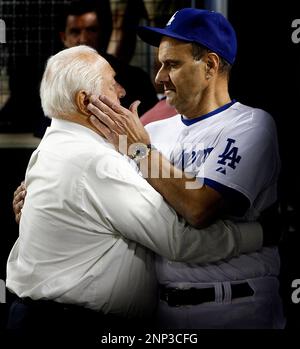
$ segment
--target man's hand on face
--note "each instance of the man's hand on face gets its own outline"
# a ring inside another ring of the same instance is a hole
[[[90,121],[97,130],[101,132],[106,139],[115,146],[117,150],[124,154],[127,154],[128,148],[131,144],[139,143],[150,144],[150,137],[141,122],[138,115],[137,110],[140,101],[134,101],[128,110],[120,105],[113,102],[105,96],[91,96],[89,105],[87,107],[93,115],[90,117]],[[120,143],[119,136],[127,136],[127,147]]]
[[[21,183],[16,190],[13,195],[13,202],[12,202],[14,214],[15,214],[15,220],[17,224],[19,224],[22,212],[21,211],[24,205],[24,199],[26,195],[26,188],[24,182],[21,182]]]

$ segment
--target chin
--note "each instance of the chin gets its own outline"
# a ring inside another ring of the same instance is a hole
[[[173,107],[175,107],[175,103],[174,99],[171,98],[167,96],[166,99],[167,104]]]
[[[169,99],[167,96],[166,100],[167,104],[172,107],[176,109],[178,112],[179,113],[180,113],[179,110],[180,110],[180,106],[177,105],[179,104],[175,102],[177,101],[173,99]],[[179,109],[177,108],[179,107]]]

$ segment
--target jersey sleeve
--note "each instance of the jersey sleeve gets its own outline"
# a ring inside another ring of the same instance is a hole
[[[263,125],[246,123],[238,127],[232,127],[223,131],[217,144],[211,152],[204,163],[202,171],[196,176],[202,178],[205,184],[211,186],[220,191],[228,189],[227,196],[232,191],[240,193],[249,200],[251,205],[259,194],[277,178],[279,163],[279,157],[277,151],[276,135],[270,130]]]

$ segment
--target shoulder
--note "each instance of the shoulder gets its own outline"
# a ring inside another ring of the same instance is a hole
[[[164,142],[168,140],[169,141],[178,135],[182,130],[183,124],[181,121],[181,116],[179,115],[175,115],[175,116],[165,119],[152,122],[146,125],[145,127],[150,136],[151,140],[152,143],[157,145],[159,143]]]
[[[38,148],[50,155],[51,154],[62,161],[65,164],[73,165],[77,168],[81,168],[82,170],[88,167],[90,163],[99,158],[109,155],[113,156],[115,153],[118,154],[112,145],[110,144],[95,133],[80,125],[73,123],[62,123],[60,119],[60,127],[49,127],[46,132]]]
[[[175,128],[179,127],[182,123],[181,120],[181,116],[180,114],[176,114],[176,115],[170,117],[166,119],[154,121],[155,122],[151,122],[145,126],[145,127],[149,133],[150,132],[163,129],[166,130],[166,129],[171,127],[172,129]]]
[[[258,108],[251,107],[237,102],[230,108],[237,116],[242,118],[249,122],[263,124],[274,124],[274,121],[271,115],[266,111],[262,109]]]
[[[258,134],[262,134],[269,135],[273,137],[277,134],[276,126],[275,122],[273,118],[269,113],[262,109],[250,107],[237,102],[230,109],[229,113],[232,113],[232,118],[228,119],[233,121],[228,123],[229,128],[233,128],[237,130],[243,130],[251,132],[257,132]]]
[[[98,152],[91,157],[87,165],[87,171],[89,175],[93,173],[94,177],[104,180],[110,180],[125,181],[128,185],[132,182],[138,181],[140,178],[137,165],[132,160],[113,149],[104,149],[106,151]]]

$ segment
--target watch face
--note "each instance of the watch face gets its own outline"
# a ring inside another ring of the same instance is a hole
[[[148,155],[149,151],[148,146],[142,143],[136,143],[132,145],[131,144],[129,153],[131,154],[130,157],[138,161],[144,158]]]

